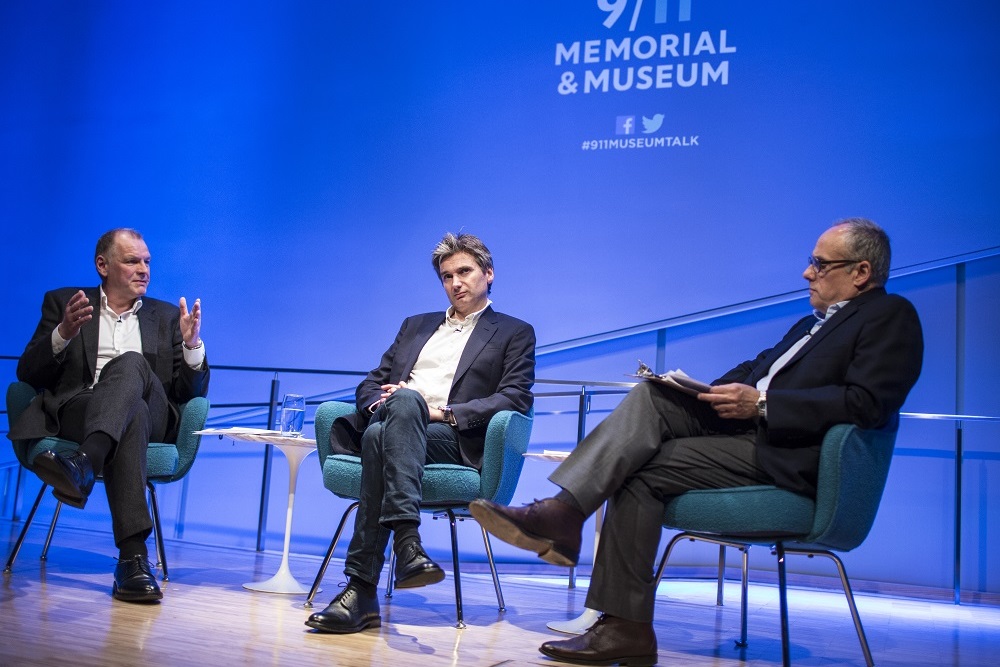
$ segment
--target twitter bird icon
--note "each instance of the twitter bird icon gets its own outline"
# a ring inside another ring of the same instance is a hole
[[[652,118],[642,117],[643,131],[644,134],[650,134],[655,132],[660,129],[664,118],[664,114],[655,114]]]

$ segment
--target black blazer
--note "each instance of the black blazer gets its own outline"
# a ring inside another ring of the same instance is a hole
[[[17,366],[17,377],[41,392],[31,403],[16,423],[11,426],[8,436],[13,440],[39,438],[56,435],[59,430],[58,410],[71,398],[91,385],[95,374],[98,350],[100,293],[98,288],[83,289],[94,309],[94,316],[58,356],[53,356],[51,348],[51,332],[61,322],[66,304],[78,288],[62,288],[47,292],[43,299],[41,319]],[[207,359],[202,370],[193,370],[183,361],[182,340],[179,325],[180,309],[171,303],[145,296],[138,313],[143,355],[164,387],[166,395],[175,408],[195,397],[208,395],[209,374]]]
[[[854,298],[831,318],[773,378],[767,391],[767,419],[759,421],[757,428],[758,461],[774,478],[777,485],[810,496],[815,495],[820,445],[827,430],[837,423],[852,423],[863,429],[881,428],[891,425],[920,374],[923,355],[922,327],[914,307],[903,297],[875,288]],[[754,360],[743,362],[712,384],[736,382],[753,385],[766,374],[773,362],[810,330],[816,321],[812,315],[797,322],[774,348],[761,352]]]
[[[458,425],[459,443],[464,463],[477,468],[481,467],[486,430],[492,416],[503,409],[526,413],[533,405],[532,389],[535,366],[535,335],[531,325],[487,307],[477,323],[460,358],[449,396],[449,402]],[[371,371],[356,389],[356,412],[337,420],[331,432],[331,444],[335,453],[356,453],[360,451],[360,437],[371,418],[367,408],[380,399],[382,385],[398,383],[407,379],[423,347],[445,319],[444,311],[413,316],[404,320],[390,348],[383,354],[379,366]]]

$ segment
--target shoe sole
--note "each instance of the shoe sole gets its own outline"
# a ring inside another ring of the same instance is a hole
[[[477,522],[489,532],[508,544],[530,551],[534,552],[544,561],[554,565],[568,567],[576,567],[578,559],[573,559],[554,548],[554,542],[549,539],[540,537],[523,530],[505,517],[495,512],[490,508],[471,504],[470,510]]]
[[[394,587],[398,589],[413,588],[421,587],[438,583],[444,580],[445,576],[445,572],[439,567],[434,567],[415,573],[404,579],[399,579],[395,580]]]
[[[334,634],[350,634],[360,632],[369,628],[379,628],[381,625],[381,616],[352,627],[346,628],[327,626],[320,623],[309,620],[305,622],[307,626],[323,633]]]
[[[124,593],[118,589],[117,584],[114,584],[112,594],[115,599],[126,602],[156,602],[162,600],[163,596],[162,591],[157,591],[153,593],[142,593],[134,594]]]
[[[76,497],[71,497],[66,495],[57,489],[53,488],[53,495],[56,499],[65,504],[78,509],[84,509],[87,503],[88,498]]]
[[[50,467],[50,460],[43,458],[39,458],[33,467],[35,474],[46,484],[52,487],[54,496],[63,503],[70,505],[76,508],[83,509],[87,502],[87,498],[77,495],[70,494],[65,491],[67,478],[61,468],[57,467],[56,468]]]
[[[539,652],[546,656],[562,662],[567,662],[572,664],[593,665],[620,665],[624,667],[650,667],[657,664],[658,655],[626,656],[601,660],[589,660],[572,656],[563,655],[558,652],[552,652],[544,650],[540,647]]]

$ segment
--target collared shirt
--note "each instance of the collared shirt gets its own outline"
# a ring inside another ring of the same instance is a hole
[[[127,351],[142,353],[142,341],[139,321],[137,314],[143,303],[141,298],[137,298],[132,307],[120,314],[116,313],[109,307],[107,298],[102,286],[99,290],[100,304],[97,310],[99,321],[99,334],[96,366],[93,386],[99,379],[101,371],[107,362]],[[204,344],[192,351],[184,347],[182,352],[186,363],[193,369],[199,369],[205,360]],[[59,327],[55,326],[52,336],[52,348],[54,356],[60,354],[70,342],[59,335]]]
[[[850,301],[846,300],[830,305],[825,313],[814,309],[814,315],[817,321],[811,329],[798,341],[794,344],[772,364],[766,376],[762,377],[756,384],[756,388],[761,391],[767,390],[772,379],[819,330],[822,325]]]
[[[444,321],[430,338],[421,351],[406,382],[408,387],[419,392],[429,407],[439,407],[447,404],[459,361],[470,336],[483,312],[491,305],[492,301],[488,300],[483,309],[471,314],[463,320],[457,319],[453,307],[449,307]]]

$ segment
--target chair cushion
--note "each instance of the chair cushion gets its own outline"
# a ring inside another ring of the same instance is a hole
[[[673,498],[666,503],[664,524],[671,528],[703,533],[727,535],[749,539],[758,538],[767,543],[767,537],[803,537],[809,534],[813,524],[815,504],[811,499],[773,486],[750,486],[746,487],[690,491]]]
[[[164,443],[150,443],[147,450],[147,478],[155,482],[159,478],[170,478],[178,469],[179,455],[176,445]],[[74,442],[60,438],[48,437],[40,440],[33,445],[29,451],[27,459],[30,464],[39,453],[48,450],[52,450],[60,454],[72,452],[78,450],[79,446]]]
[[[159,478],[171,478],[177,472],[179,463],[179,452],[176,446],[172,444],[162,443],[150,443],[147,449],[147,478],[152,481],[155,481]]]
[[[420,506],[430,509],[467,504],[480,496],[480,476],[478,471],[472,468],[450,464],[429,464],[425,467],[422,479],[423,498]],[[331,455],[325,460],[323,468],[323,481],[326,488],[340,497],[348,499],[356,499],[360,498],[361,478],[361,459],[355,456],[345,455]]]
[[[59,454],[70,453],[79,449],[79,445],[74,442],[60,438],[54,437],[48,437],[39,440],[32,445],[28,451],[27,456],[27,461],[30,467],[37,455],[45,451],[52,450]]]

